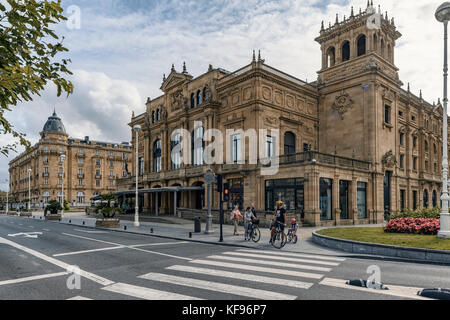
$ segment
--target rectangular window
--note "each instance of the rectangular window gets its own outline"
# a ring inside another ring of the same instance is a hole
[[[412,203],[413,209],[413,210],[417,210],[417,191],[413,191],[412,193],[412,197],[413,205]]]
[[[345,220],[350,218],[349,217],[349,181],[340,181],[339,183],[340,191],[339,198],[339,202],[341,213],[341,219]]]
[[[332,190],[333,180],[329,179],[321,178],[320,181],[320,204],[321,216],[321,220],[332,220]]]
[[[81,165],[85,164],[84,163],[84,160],[81,158],[78,159],[78,164]]]
[[[404,133],[400,133],[400,145],[403,146],[404,144]]]
[[[100,175],[100,170],[96,170],[96,177],[99,177]]]
[[[114,172],[112,171],[110,171],[110,177],[114,177]]]
[[[275,156],[275,138],[271,136],[267,136],[266,139],[266,157],[269,158]]]
[[[294,211],[298,211],[303,217],[304,211],[304,182],[303,178],[293,178],[295,179],[268,180],[265,182],[266,186],[265,190],[266,192],[266,211],[273,211],[276,206],[276,201],[280,200],[284,202],[286,206],[286,210]]]
[[[404,160],[405,156],[404,155],[400,155],[400,168],[403,169],[404,169]]]
[[[48,180],[46,177],[44,180],[44,185],[48,185]]]
[[[114,187],[114,181],[112,181],[114,180],[110,181],[110,187]]]
[[[385,106],[385,115],[384,120],[386,124],[390,124],[391,122],[391,118],[390,114],[391,110],[390,106],[386,105]]]
[[[100,187],[100,180],[96,180],[96,187]]]
[[[139,159],[139,174],[141,177],[144,173],[144,159],[145,158],[141,157]],[[159,167],[160,168],[155,168],[155,172],[160,172],[161,168]]]
[[[83,155],[84,154],[82,149],[79,149],[78,153],[79,155]]]
[[[114,168],[114,161],[110,161],[110,168]]]
[[[242,160],[241,147],[241,135],[239,134],[235,135],[234,135],[231,137],[232,141],[232,161],[236,163]]]
[[[101,161],[102,160],[98,159],[96,161],[96,166],[101,166]]]
[[[357,185],[357,203],[358,215],[358,219],[367,219],[367,183],[362,182],[358,182]]]
[[[400,190],[400,207],[402,212],[405,211],[406,206],[404,205],[406,204],[405,199],[406,191],[404,190]]]
[[[417,170],[417,157],[413,157],[413,170]]]
[[[49,168],[47,167],[44,168],[44,173],[47,174],[49,173]]]
[[[79,179],[78,184],[79,186],[83,186],[83,180],[81,179]]]

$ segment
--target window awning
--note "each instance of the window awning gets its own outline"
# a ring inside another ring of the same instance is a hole
[[[176,192],[198,191],[203,191],[205,187],[199,187],[201,186],[195,187],[196,186],[190,187],[183,187],[175,186],[173,187],[152,188],[148,189],[140,189],[138,190],[139,194],[154,193]],[[117,197],[127,195],[134,195],[136,194],[136,190],[129,190],[125,191],[119,191],[113,194]]]

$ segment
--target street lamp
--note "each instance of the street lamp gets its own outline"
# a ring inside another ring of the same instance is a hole
[[[135,131],[136,135],[136,164],[135,168],[136,178],[136,191],[135,210],[135,219],[134,226],[138,227],[140,226],[139,219],[139,200],[138,181],[139,176],[138,171],[138,164],[139,166],[138,157],[138,151],[139,151],[138,147],[139,143],[138,142],[139,137],[139,133],[141,130],[141,126],[137,125],[135,125],[133,129]]]
[[[62,211],[64,214],[64,162],[66,158],[66,157],[64,154],[60,156],[60,158],[62,165],[62,192],[61,196],[62,202],[61,200]]]
[[[443,128],[443,164],[442,162],[443,170],[443,184],[443,189],[441,198],[442,202],[441,223],[441,230],[438,235],[439,238],[450,238],[450,227],[449,200],[448,187],[447,183],[448,179],[448,133],[447,129],[448,123],[448,112],[447,114],[448,96],[447,88],[448,80],[448,23],[450,19],[450,2],[444,2],[437,10],[435,16],[438,21],[444,23],[444,95]]]
[[[32,169],[29,168],[28,171],[28,188],[29,186],[28,191],[29,191],[28,194],[28,211],[32,210],[31,209],[31,175]]]
[[[9,194],[9,180],[7,179],[5,179],[5,183],[6,182],[8,186],[6,198],[6,215],[8,215],[9,199],[8,200]]]

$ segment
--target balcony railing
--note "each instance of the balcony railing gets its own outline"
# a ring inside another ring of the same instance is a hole
[[[78,178],[80,179],[84,179],[85,178],[85,174],[78,174]]]

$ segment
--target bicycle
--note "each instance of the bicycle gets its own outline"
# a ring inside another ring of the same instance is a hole
[[[261,233],[257,223],[251,223],[250,228],[249,235],[248,233],[247,241],[251,241],[251,240],[256,243],[260,241],[261,237]]]
[[[281,226],[279,222],[278,225],[275,229],[274,227],[275,230],[271,239],[271,245],[276,248],[279,249],[283,248],[286,244],[287,235],[281,230]],[[281,239],[283,239],[282,235],[284,235],[284,241]]]
[[[287,236],[287,243],[290,243],[297,244],[298,240],[298,235],[297,237],[296,231],[292,230],[289,230]]]

